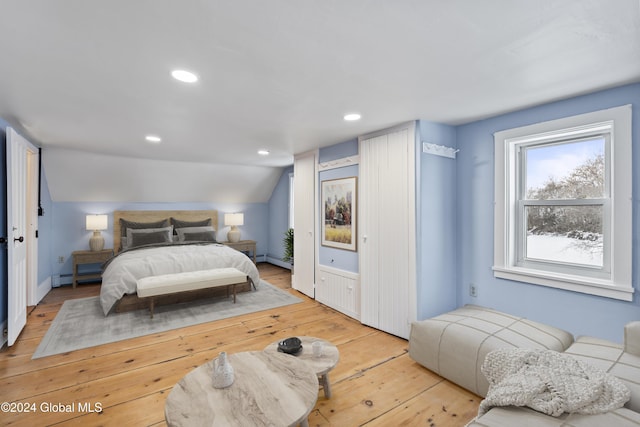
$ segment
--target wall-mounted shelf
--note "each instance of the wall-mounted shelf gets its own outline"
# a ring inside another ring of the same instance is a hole
[[[359,155],[354,155],[356,156],[352,156],[334,160],[326,162],[322,162],[318,164],[318,170],[321,171],[325,170],[339,168],[359,164]]]
[[[426,153],[446,157],[454,159],[456,158],[456,153],[461,150],[450,147],[426,142],[423,142],[423,152]]]

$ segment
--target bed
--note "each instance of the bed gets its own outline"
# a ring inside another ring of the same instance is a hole
[[[113,239],[115,256],[106,263],[103,272],[100,300],[104,314],[146,307],[146,303],[136,296],[136,284],[138,279],[159,275],[228,267],[233,267],[245,273],[250,280],[244,287],[238,287],[239,292],[251,289],[251,282],[255,285],[259,283],[259,273],[251,259],[241,252],[214,241],[218,223],[218,213],[214,210],[185,211],[181,210],[166,210],[162,211],[113,211]],[[157,304],[181,302],[180,298],[172,297]],[[189,300],[195,296],[190,294]]]

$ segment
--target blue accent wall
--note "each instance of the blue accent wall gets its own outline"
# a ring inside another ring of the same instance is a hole
[[[359,272],[359,257],[357,244],[356,251],[344,250],[320,245],[318,249],[318,256],[319,264],[346,271],[357,273]],[[318,157],[319,163],[328,162],[357,155],[359,147],[357,138],[348,141],[320,149]],[[342,167],[320,171],[318,179],[318,218],[322,219],[322,212],[324,208],[322,197],[322,181],[350,177],[359,177],[359,165],[350,165]],[[357,240],[357,230],[355,230],[356,236],[354,236]],[[358,189],[356,189],[356,198],[357,196]],[[323,232],[320,228],[319,233]]]
[[[352,251],[325,246],[320,245],[318,250],[319,264],[346,271],[357,273],[359,272],[359,263],[358,244],[356,244],[356,251]],[[353,165],[319,172],[319,187],[318,192],[319,196],[318,209],[319,207],[318,218],[322,219],[322,212],[324,208],[324,203],[322,196],[321,186],[323,181],[351,177],[359,177],[359,165]],[[356,234],[352,237],[357,239],[357,230],[354,230]],[[322,234],[322,228],[318,231]],[[357,194],[358,189],[356,189],[356,198]]]
[[[457,170],[457,265],[458,277],[457,288],[459,304],[471,303],[483,305],[566,329],[575,335],[589,335],[620,342],[623,336],[623,327],[627,322],[640,319],[640,299],[638,293],[638,265],[639,247],[638,240],[640,176],[640,84],[632,84],[552,103],[464,125],[457,128],[457,140],[459,148]],[[628,302],[495,278],[492,273],[494,226],[493,222],[494,202],[494,132],[536,123],[619,106],[633,103],[633,177],[633,224],[625,224],[633,235],[633,281],[636,291],[633,301]],[[478,297],[471,297],[468,290],[471,282],[478,287]]]
[[[284,255],[284,247],[283,240],[289,227],[289,208],[290,186],[289,175],[293,173],[293,165],[284,169],[282,174],[268,202],[269,221],[268,230],[268,257],[277,260],[281,260]]]
[[[327,162],[344,158],[353,156],[358,155],[359,149],[359,143],[357,138],[350,140],[330,146],[324,147],[319,149],[318,158],[319,163]]]
[[[420,120],[417,125],[417,152],[416,156],[417,166],[416,188],[417,198],[416,208],[417,245],[417,319],[428,318],[457,307],[456,272],[459,266],[456,260],[456,183],[457,161],[450,158],[422,152],[422,142],[457,148],[456,127]]]

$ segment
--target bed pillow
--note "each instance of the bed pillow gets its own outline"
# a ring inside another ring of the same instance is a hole
[[[217,243],[215,236],[215,231],[202,231],[200,232],[196,232],[188,233],[190,232],[183,233],[183,240],[181,241],[188,242],[208,242]]]
[[[128,249],[127,236],[127,229],[140,229],[161,228],[169,226],[169,219],[164,219],[159,221],[149,222],[140,222],[130,221],[120,218],[120,242],[121,249]]]
[[[207,241],[216,242],[215,235],[215,229],[211,226],[201,226],[199,227],[186,227],[177,229],[178,239],[179,242],[190,241]],[[197,238],[196,234],[197,235],[201,235],[202,238]],[[187,234],[189,237],[187,238]]]
[[[151,222],[141,222],[129,221],[121,218],[120,223],[121,237],[127,237],[127,229],[140,229],[161,228],[165,227],[170,226],[169,219],[164,219],[159,221]]]
[[[172,241],[173,231],[173,226],[166,227],[160,228],[136,229],[127,228],[127,235],[126,240],[127,244],[126,248],[131,248],[156,243],[169,243]]]
[[[185,221],[181,220],[171,217],[170,219],[171,223],[176,231],[181,228],[199,227],[206,226],[211,226],[211,217],[204,220],[196,221]]]

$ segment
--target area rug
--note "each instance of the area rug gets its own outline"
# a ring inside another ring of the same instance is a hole
[[[213,321],[302,302],[301,299],[277,288],[262,279],[256,290],[238,294],[236,305],[231,298],[214,298],[186,303],[155,307],[154,318],[150,318],[148,309],[139,310],[122,313],[113,313],[105,317],[99,302],[99,296],[65,301],[32,357],[34,359],[99,345]]]

